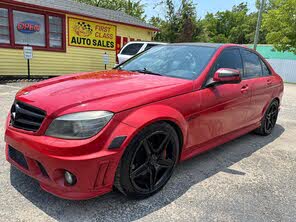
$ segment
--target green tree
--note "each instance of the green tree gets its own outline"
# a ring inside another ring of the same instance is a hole
[[[107,0],[76,0],[76,1],[85,3],[91,5],[103,8],[120,11],[124,12],[127,14],[140,19],[144,21],[146,17],[144,9],[144,4],[142,4],[141,0],[111,0],[113,1]]]
[[[275,7],[275,4],[276,0],[265,0],[264,9],[265,14],[267,12]],[[263,1],[261,0],[256,0],[256,8],[259,10],[261,2]]]
[[[233,43],[241,44],[245,44],[252,43],[254,39],[256,25],[257,19],[257,13],[249,13],[248,5],[246,3],[242,3],[235,6],[230,10],[215,13],[215,14],[209,12],[201,22],[203,27],[203,39],[208,42]],[[265,32],[261,30],[260,37],[260,43],[265,43]]]
[[[196,12],[196,8],[192,1],[193,0],[182,0],[181,5],[177,13],[178,23],[178,30],[176,42],[190,42],[194,40],[194,38],[193,38],[197,33]]]
[[[166,0],[165,2],[166,10],[167,10],[165,18],[166,22],[163,23],[162,26],[163,39],[168,42],[175,42],[177,37],[178,28],[177,17],[174,2],[173,4],[173,0]]]
[[[179,8],[177,10],[173,0],[163,0],[156,6],[163,6],[166,10],[166,14],[164,19],[157,17],[152,17],[149,21],[149,23],[159,28],[161,31],[157,33],[154,39],[157,41],[172,42],[188,42],[195,41],[197,35],[200,31],[200,27],[198,27],[198,23],[196,19],[196,8],[192,1],[193,0],[182,0]]]
[[[263,28],[268,31],[266,37],[267,43],[273,44],[276,49],[280,51],[288,51],[296,53],[296,0],[273,0],[272,3],[273,4],[271,9],[267,11],[267,13],[263,15]]]
[[[161,30],[155,34],[154,39],[155,41],[166,42],[167,40],[166,41],[166,36],[167,36],[164,31],[163,28],[167,25],[165,20],[164,20],[159,17],[153,16],[149,21],[149,23],[155,27],[159,28]]]

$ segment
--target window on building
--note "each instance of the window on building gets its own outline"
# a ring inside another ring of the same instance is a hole
[[[65,28],[64,24],[65,20],[63,15],[53,15],[52,13],[42,12],[37,12],[29,11],[18,9],[17,10],[12,7],[8,6],[8,8],[0,8],[0,46],[16,48],[21,48],[25,45],[29,45],[34,47],[38,49],[49,50],[56,50],[65,51]]]
[[[242,50],[242,54],[244,65],[244,77],[249,78],[257,77],[262,75],[262,69],[260,60],[258,56],[254,53],[247,50]]]
[[[44,15],[36,14],[14,10],[13,12],[14,30],[15,44],[24,45],[38,46],[45,47],[46,45],[45,24],[45,20]]]
[[[53,16],[49,16],[49,44],[51,48],[61,48],[62,46],[63,37],[62,22],[62,18]]]
[[[8,13],[8,9],[2,8],[0,8],[0,43],[6,44],[10,44],[10,37],[9,24]]]

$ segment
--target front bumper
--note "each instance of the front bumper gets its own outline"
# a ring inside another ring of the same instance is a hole
[[[118,128],[111,133],[108,138],[105,139],[105,143],[99,143],[98,139],[102,140],[101,136],[91,140],[79,141],[74,140],[70,141],[43,136],[36,136],[23,133],[16,131],[11,127],[7,127],[5,134],[6,148],[6,160],[16,167],[24,173],[39,181],[41,187],[48,192],[65,199],[79,200],[92,198],[106,193],[111,191],[113,187],[114,178],[119,161],[128,142],[127,138],[120,148],[113,150],[109,150],[108,147],[114,134],[127,135],[135,130],[124,124],[120,123]],[[69,171],[75,175],[77,179],[77,183],[71,187],[64,181],[64,174],[65,170]],[[26,161],[19,160],[22,158]]]

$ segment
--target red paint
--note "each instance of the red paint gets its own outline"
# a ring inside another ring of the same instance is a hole
[[[66,199],[87,199],[112,191],[114,177],[118,164],[125,149],[133,137],[146,126],[154,122],[163,120],[175,123],[181,130],[184,143],[182,149],[180,160],[184,160],[215,147],[253,130],[258,127],[268,104],[275,98],[281,100],[283,92],[283,81],[268,64],[273,74],[267,77],[259,77],[252,79],[244,79],[238,84],[226,84],[208,88],[203,87],[208,72],[223,50],[234,45],[226,45],[218,49],[216,53],[200,76],[194,80],[187,80],[175,78],[142,74],[116,70],[88,73],[84,73],[50,79],[25,88],[17,93],[16,99],[45,110],[47,115],[38,132],[32,133],[9,126],[10,116],[7,120],[5,138],[6,143],[23,153],[26,157],[30,170],[24,169],[7,156],[7,160],[25,173],[31,176],[40,182],[42,188],[53,194]],[[91,110],[107,110],[115,113],[114,117],[100,133],[91,138],[83,140],[66,140],[49,137],[44,135],[47,128],[53,119],[59,116],[70,113]],[[66,169],[73,173],[77,176],[77,183],[74,187],[64,186],[61,169]],[[120,148],[115,150],[107,150],[114,137],[125,135],[127,138]],[[44,178],[36,167],[36,160],[43,164],[48,173],[50,179]],[[246,89],[243,94],[240,89]],[[29,94],[24,95],[28,90]]]
[[[118,56],[117,56],[119,53],[121,49],[121,36],[116,36],[116,63],[118,64],[119,63],[118,58]]]
[[[39,32],[41,27],[39,24],[34,24],[27,21],[25,22],[19,22],[17,25],[17,30],[23,32]]]
[[[123,45],[122,46],[126,45],[128,42],[128,38],[127,37],[123,37]]]

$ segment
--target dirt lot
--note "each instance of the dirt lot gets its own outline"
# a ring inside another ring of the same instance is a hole
[[[149,221],[280,221],[296,221],[296,126],[296,85],[285,84],[285,95],[277,126],[271,135],[267,137],[261,137],[253,134],[249,134],[221,146],[214,150],[194,158],[179,165],[167,186],[159,193],[148,199],[140,201],[129,200],[119,193],[114,192],[98,198],[86,201],[69,201],[60,199],[41,190],[36,182],[13,168],[5,161],[3,136],[5,119],[15,95],[18,90],[27,84],[25,83],[13,83],[0,86],[0,144],[1,148],[0,157],[0,221],[128,221],[132,220]]]

